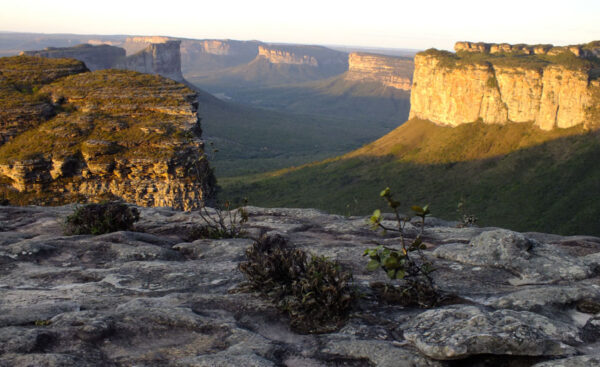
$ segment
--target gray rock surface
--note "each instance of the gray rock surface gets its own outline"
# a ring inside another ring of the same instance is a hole
[[[573,237],[539,234],[523,234],[492,228],[455,228],[452,223],[430,218],[425,231],[426,254],[438,269],[432,274],[440,291],[447,296],[444,304],[428,311],[379,302],[369,283],[387,280],[382,272],[367,272],[363,250],[379,243],[397,247],[398,237],[372,232],[365,218],[330,215],[311,209],[268,209],[249,207],[248,237],[257,237],[264,232],[277,232],[288,238],[294,245],[316,255],[326,255],[354,272],[354,284],[362,295],[344,327],[330,334],[302,335],[291,330],[287,318],[257,294],[238,291],[245,279],[237,268],[252,238],[210,240],[189,238],[190,229],[202,223],[197,212],[181,212],[163,208],[140,208],[141,218],[134,231],[94,236],[64,236],[62,223],[75,207],[0,207],[0,366],[277,366],[300,367],[331,366],[423,366],[482,365],[478,358],[497,360],[492,366],[520,365],[561,366],[594,366],[597,362],[600,308],[600,239],[581,236]],[[414,236],[419,228],[408,223],[407,236]]]

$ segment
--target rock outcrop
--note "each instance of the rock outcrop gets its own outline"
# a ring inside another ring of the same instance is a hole
[[[71,58],[83,61],[88,68],[93,71],[102,69],[119,68],[125,68],[126,63],[125,59],[126,53],[123,48],[102,44],[100,45],[83,44],[73,47],[64,47],[60,48],[50,47],[40,51],[25,51],[21,53],[25,55],[52,58]]]
[[[171,40],[160,43],[153,43],[149,45],[144,49],[132,55],[127,57],[126,64],[127,69],[145,73],[157,74],[178,81],[184,81],[181,68],[180,40]]]
[[[271,45],[259,45],[257,59],[261,59],[273,64],[299,65],[320,68],[324,70],[336,71],[338,73],[346,71],[348,67],[347,54],[320,46],[293,46],[269,44]]]
[[[316,255],[337,259],[343,268],[354,272],[354,285],[360,295],[347,323],[339,330],[319,335],[303,335],[290,330],[287,319],[258,294],[243,292],[243,277],[237,266],[253,241],[248,238],[211,240],[189,237],[202,220],[197,212],[185,213],[162,208],[140,208],[140,220],[133,231],[124,231],[96,236],[63,236],[63,222],[75,207],[0,207],[0,365],[15,367],[38,365],[61,366],[369,366],[393,367],[492,366],[600,366],[598,344],[600,309],[600,238],[580,236],[566,237],[536,233],[517,233],[495,228],[456,228],[454,223],[428,218],[424,232],[425,256],[434,262],[433,279],[447,301],[429,310],[404,307],[378,299],[371,284],[387,280],[382,271],[368,272],[363,251],[377,242],[397,248],[400,239],[391,233],[381,236],[369,229],[368,218],[328,215],[312,209],[263,209],[249,206],[247,234],[253,238],[265,231],[286,236],[292,245]],[[525,260],[532,262],[544,283],[515,284],[509,280],[524,271]],[[586,268],[585,276],[558,279],[554,256],[563,260],[563,270],[575,262]],[[420,231],[415,222],[406,224],[405,235],[411,239]],[[509,262],[511,255],[520,260],[515,265]]]
[[[410,90],[412,82],[412,77],[414,70],[414,62],[411,58],[394,57],[382,55],[365,53],[350,53],[348,60],[349,69],[345,76],[345,80],[372,82],[377,82],[390,87],[406,91]]]
[[[173,38],[161,36],[137,36],[133,37],[127,37],[121,46],[123,48],[126,50],[128,56],[136,53],[145,49],[152,44],[159,43],[165,43],[173,39]]]
[[[475,53],[498,54],[505,53],[527,55],[557,55],[565,52],[569,52],[578,57],[596,57],[600,55],[600,42],[592,42],[588,44],[581,45],[559,46],[554,46],[550,44],[532,45],[520,44],[512,45],[507,43],[495,44],[497,43],[469,42],[465,41],[456,43],[454,48],[456,52],[470,52]]]
[[[457,55],[432,49],[415,56],[415,69],[411,97],[411,117],[429,120],[437,124],[455,126],[460,124],[481,121],[485,123],[532,122],[542,129],[567,128],[578,125],[597,124],[595,116],[600,104],[600,80],[595,78],[600,62],[592,55],[589,60],[570,51],[564,51],[556,56],[551,52],[539,55],[535,52],[536,46],[515,46],[501,54],[496,53],[497,46],[485,44],[457,43]],[[531,55],[521,51],[532,48]]]
[[[23,127],[15,130],[9,119],[3,120],[0,126],[6,141],[0,148],[0,194],[9,201],[21,204],[55,204],[84,200],[94,201],[115,197],[144,206],[166,206],[182,209],[192,209],[198,207],[212,195],[214,179],[203,150],[197,108],[196,93],[183,85],[163,77],[130,71],[104,70],[86,73],[82,63],[71,60],[61,60],[71,66],[70,75],[56,81],[46,78],[58,60],[36,57],[21,56],[14,58],[1,59],[6,68],[12,69],[14,80],[25,80],[32,67],[46,79],[29,86],[29,94],[18,91],[9,95],[14,106],[13,110]],[[38,98],[40,107],[27,102],[27,98]],[[19,105],[30,112],[28,116],[17,109]]]
[[[273,64],[286,64],[307,65],[316,67],[320,65],[315,56],[304,54],[297,54],[293,52],[279,48],[275,48],[266,46],[258,46],[258,57],[261,57]]]
[[[144,73],[157,74],[178,81],[184,81],[181,69],[181,62],[180,41],[162,37],[134,37],[127,40],[126,45],[144,46],[141,48],[128,46],[130,50],[134,49],[138,51],[126,57],[126,50],[122,48],[108,45],[96,45],[84,44],[72,47],[60,48],[47,48],[41,51],[26,51],[21,53],[25,55],[52,58],[71,58],[83,61],[90,70],[115,69],[121,69],[132,70]]]

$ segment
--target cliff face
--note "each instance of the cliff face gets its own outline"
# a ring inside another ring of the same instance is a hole
[[[555,55],[529,55],[521,52],[498,56],[490,56],[495,48],[487,44],[474,44],[466,46],[460,42],[456,48],[459,52],[455,55],[437,51],[428,51],[415,56],[415,68],[411,99],[410,118],[426,119],[438,124],[455,126],[464,123],[479,121],[486,123],[531,122],[545,130],[592,124],[591,111],[597,109],[599,101],[596,95],[600,87],[599,81],[593,78],[598,62],[593,55],[589,61],[568,51]],[[535,50],[537,46],[520,46],[510,46],[519,50]]]
[[[180,41],[169,39],[165,37],[130,37],[125,43],[129,50],[139,50],[134,54],[126,57],[126,50],[122,48],[106,45],[93,46],[88,44],[84,44],[73,47],[59,48],[50,48],[40,51],[24,51],[23,55],[53,58],[71,58],[83,61],[91,71],[106,69],[125,69],[152,74],[158,74],[177,81],[183,81],[181,66]],[[140,50],[138,46],[144,46]]]
[[[88,44],[83,44],[73,47],[67,47],[61,48],[49,47],[40,51],[24,51],[22,54],[30,56],[35,56],[51,58],[71,58],[83,61],[88,68],[93,71],[96,70],[114,68],[123,68],[125,65],[125,50],[121,48],[103,44],[95,46]]]
[[[127,37],[123,43],[122,43],[121,47],[125,49],[128,55],[134,54],[146,48],[150,45],[156,43],[164,43],[172,39],[168,37],[158,36],[137,36],[135,37]]]
[[[144,49],[133,55],[127,57],[127,69],[145,73],[158,74],[177,81],[183,81],[183,77],[181,69],[180,41],[168,41],[161,43],[153,43],[149,45]]]
[[[265,46],[258,46],[258,57],[261,57],[274,64],[286,64],[307,65],[316,67],[319,66],[319,63],[315,57],[310,55],[302,54],[298,54],[288,51],[280,49],[272,48]]]
[[[166,206],[186,210],[196,208],[212,195],[214,180],[203,150],[197,113],[196,93],[179,83],[154,75],[142,74],[132,71],[105,70],[88,73],[76,68],[70,76],[54,81],[43,81],[33,94],[44,101],[52,117],[40,117],[27,124],[28,129],[14,133],[12,138],[0,146],[0,195],[18,204],[55,204],[85,200],[93,201],[115,197],[144,206]],[[25,58],[31,64],[42,73],[52,67],[52,60],[43,58]],[[20,61],[14,57],[2,60],[18,74]],[[15,106],[20,102],[19,95],[13,95]]]
[[[192,76],[210,74],[216,71],[251,62],[258,55],[258,46],[261,42],[255,41],[215,40],[191,40],[185,39],[181,41],[181,51],[182,67],[183,73]]]
[[[364,53],[351,53],[348,59],[349,69],[345,76],[345,80],[358,81],[372,81],[381,83],[383,85],[406,91],[410,90],[412,82],[412,76],[414,69],[414,63],[412,59]]]

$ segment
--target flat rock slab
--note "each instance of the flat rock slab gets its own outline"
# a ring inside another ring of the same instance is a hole
[[[138,208],[142,215],[134,230],[101,235],[64,236],[62,225],[75,206],[57,207],[0,207],[0,367],[51,366],[243,366],[330,367],[398,366],[425,367],[458,365],[499,358],[498,367],[512,358],[547,363],[541,366],[594,366],[600,331],[600,239],[586,236],[566,237],[536,233],[522,234],[495,228],[456,228],[455,223],[428,217],[424,234],[425,255],[437,269],[432,275],[439,290],[447,296],[445,304],[428,311],[380,302],[370,284],[388,281],[383,271],[367,272],[364,250],[380,244],[398,248],[400,239],[393,233],[381,234],[371,230],[366,217],[341,217],[310,209],[248,208],[247,238],[225,239],[197,239],[188,235],[203,221],[197,212],[182,212],[164,208]],[[239,291],[245,279],[237,268],[253,238],[265,232],[282,234],[295,246],[315,255],[331,257],[354,274],[354,285],[361,295],[345,326],[329,334],[307,335],[294,332],[289,326],[289,319],[258,294]],[[417,221],[406,225],[406,236],[412,239],[419,231]]]
[[[442,309],[430,310],[422,313],[405,325],[404,337],[412,343],[424,354],[432,358],[443,360],[464,358],[468,356],[482,354],[491,354],[521,356],[559,356],[576,354],[576,349],[564,343],[575,343],[580,342],[577,328],[564,323],[555,321],[535,313],[506,310],[487,312],[475,306],[456,306]]]

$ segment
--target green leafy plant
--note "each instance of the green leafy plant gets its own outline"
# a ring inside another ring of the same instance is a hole
[[[287,313],[290,317],[291,326],[300,332],[313,333],[330,332],[340,327],[346,319],[353,302],[355,295],[349,284],[352,278],[351,273],[342,270],[339,264],[324,257],[310,256],[304,251],[289,246],[286,240],[278,235],[263,236],[246,250],[246,261],[239,264],[239,268],[248,280],[248,287],[252,290],[258,291],[273,302],[277,308]]]
[[[363,255],[370,257],[366,267],[370,272],[381,268],[390,280],[403,280],[402,285],[398,287],[390,285],[375,288],[383,291],[382,296],[386,299],[394,299],[399,303],[406,305],[415,305],[421,307],[430,307],[435,304],[437,297],[433,281],[430,274],[434,269],[432,263],[426,259],[422,251],[427,248],[423,242],[422,237],[425,225],[425,219],[430,213],[428,205],[422,206],[411,206],[412,210],[417,217],[421,218],[418,235],[410,241],[406,236],[406,225],[412,218],[400,214],[399,210],[400,202],[396,201],[388,187],[379,194],[388,204],[394,213],[397,226],[393,227],[384,224],[382,213],[378,208],[369,219],[375,230],[381,229],[386,232],[397,232],[400,236],[400,249],[380,245],[374,248],[366,249]]]
[[[65,220],[65,233],[71,235],[91,234],[96,235],[124,230],[132,230],[135,222],[139,220],[139,211],[135,208],[122,203],[112,202],[107,203],[93,204],[89,204],[76,208],[74,212]]]
[[[245,199],[243,206],[233,210],[229,201],[225,201],[222,209],[218,207],[214,208],[212,214],[206,206],[201,207],[198,212],[203,223],[196,227],[192,228],[188,234],[190,240],[201,238],[210,238],[214,239],[225,238],[236,238],[245,235],[245,228],[249,218],[248,213],[244,207],[247,203]]]

